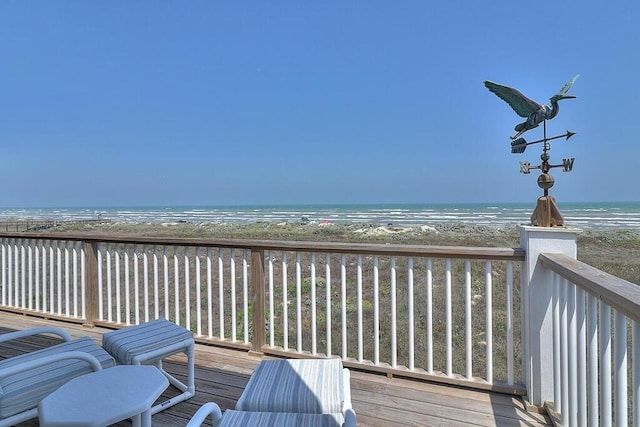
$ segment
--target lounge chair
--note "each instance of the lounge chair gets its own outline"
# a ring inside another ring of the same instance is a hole
[[[209,416],[213,425],[217,427],[245,426],[308,427],[356,427],[356,415],[351,404],[350,370],[343,368],[340,358],[330,359],[306,359],[264,360],[256,368],[236,405],[235,410],[226,410],[223,415],[218,405],[211,402],[206,404],[197,411],[189,422],[188,427],[199,427]]]
[[[12,340],[40,334],[54,334],[59,336],[63,339],[62,343],[50,347],[13,357],[0,361],[0,427],[8,426],[37,417],[37,406],[42,399],[72,378],[91,372],[114,366],[116,361],[89,337],[72,339],[68,333],[60,328],[48,327],[43,327],[8,333],[0,335],[0,343],[7,342]]]
[[[264,360],[256,368],[235,407],[236,411],[311,414],[321,414],[333,416],[337,421],[336,425],[344,425],[348,427],[355,427],[355,415],[351,402],[350,371],[343,367],[341,359],[337,358],[327,359],[298,359]]]
[[[301,426],[310,427],[328,427],[355,426],[355,414],[352,410],[348,413],[344,425],[335,414],[286,413],[282,412],[256,412],[232,410],[225,410],[224,415],[218,405],[212,402],[208,402],[199,409],[188,422],[187,427],[199,427],[205,423],[210,417],[212,426],[219,427],[258,426],[289,427],[297,427]]]

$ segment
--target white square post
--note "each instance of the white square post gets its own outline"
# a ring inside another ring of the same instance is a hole
[[[553,400],[553,305],[553,287],[551,270],[544,269],[538,259],[540,253],[561,253],[573,258],[577,258],[577,235],[582,231],[576,228],[556,227],[520,226],[520,246],[526,251],[526,255],[521,274],[521,295],[523,378],[528,392],[529,404],[542,407],[545,401]]]

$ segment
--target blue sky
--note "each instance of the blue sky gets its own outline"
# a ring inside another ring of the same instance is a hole
[[[519,174],[519,160],[539,164],[541,146],[530,146],[524,154],[510,154],[509,136],[520,119],[508,105],[482,86],[485,79],[513,86],[539,103],[545,103],[574,75],[581,74],[570,92],[578,99],[561,101],[560,115],[546,124],[549,137],[569,129],[577,133],[571,140],[552,142],[551,163],[560,163],[565,157],[576,157],[573,172],[552,171],[557,183],[550,193],[561,201],[640,201],[640,145],[637,140],[640,87],[640,3],[634,1],[604,2],[356,1],[352,2],[84,1],[0,1],[0,181],[0,207],[68,206],[389,203],[533,202],[542,194],[536,183],[537,173]],[[542,138],[542,127],[524,134],[528,141]]]

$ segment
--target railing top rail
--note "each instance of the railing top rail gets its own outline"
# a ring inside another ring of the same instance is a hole
[[[479,247],[449,246],[435,246],[408,244],[391,244],[328,242],[292,241],[237,239],[195,238],[154,237],[108,234],[56,233],[14,233],[0,232],[0,238],[79,241],[94,243],[117,243],[164,246],[220,247],[258,250],[315,252],[364,254],[371,255],[431,257],[443,258],[492,259],[522,261],[526,252],[520,248],[501,248]]]
[[[544,253],[540,255],[540,260],[544,266],[555,272],[577,286],[596,296],[629,318],[640,322],[640,286],[602,271],[589,265],[562,254]]]

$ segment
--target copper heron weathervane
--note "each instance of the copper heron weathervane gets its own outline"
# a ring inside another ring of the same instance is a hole
[[[564,225],[564,221],[553,197],[549,195],[549,190],[554,184],[554,179],[549,173],[550,168],[562,167],[564,172],[571,172],[575,158],[563,159],[561,164],[554,165],[549,163],[550,157],[548,153],[551,147],[549,141],[561,138],[568,139],[576,133],[567,130],[565,134],[554,136],[548,138],[546,134],[546,121],[554,118],[559,112],[559,100],[576,98],[574,95],[566,95],[578,77],[578,74],[563,86],[558,93],[552,96],[548,104],[542,105],[528,98],[516,89],[489,81],[485,81],[484,85],[492,92],[509,104],[518,115],[526,119],[525,121],[516,125],[514,129],[517,133],[511,138],[511,153],[523,153],[527,146],[543,142],[543,151],[540,157],[542,161],[540,165],[533,166],[528,162],[520,162],[520,173],[529,174],[532,169],[540,169],[541,173],[537,180],[538,186],[544,190],[543,196],[538,198],[537,205],[531,217],[532,224],[545,227]],[[543,123],[543,139],[528,142],[520,135],[537,127]]]

